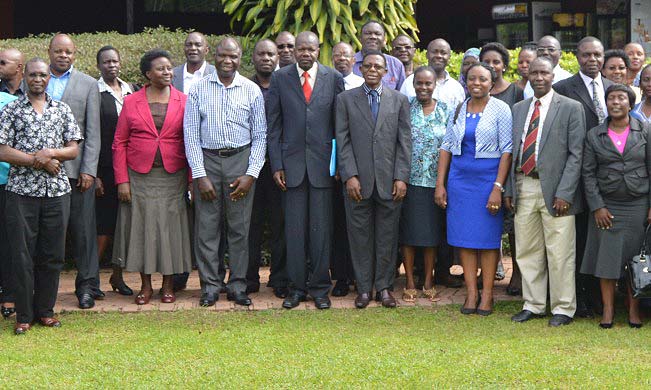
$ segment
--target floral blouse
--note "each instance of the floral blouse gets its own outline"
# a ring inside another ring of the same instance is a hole
[[[42,116],[37,114],[27,97],[23,96],[13,102],[9,103],[0,114],[0,144],[9,146],[25,153],[34,154],[44,148],[61,149],[67,142],[83,140],[81,132],[69,106],[62,102],[53,100],[48,96]],[[11,166],[6,190],[20,195],[34,197],[56,197],[64,195],[72,190],[63,165],[58,175],[54,176],[42,169],[36,169],[24,166]]]
[[[446,104],[438,100],[435,109],[429,115],[425,116],[421,105],[414,96],[410,100],[410,106],[412,133],[412,154],[411,171],[409,183],[415,186],[434,188],[437,180],[437,172],[439,156],[439,151],[445,135],[450,113]]]

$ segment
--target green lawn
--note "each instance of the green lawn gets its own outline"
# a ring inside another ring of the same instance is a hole
[[[10,320],[0,325],[0,387],[111,388],[242,388],[394,388],[455,387],[634,388],[648,388],[651,383],[651,324],[639,330],[628,329],[621,315],[615,329],[604,330],[597,328],[597,320],[583,320],[561,328],[548,328],[546,320],[534,320],[526,324],[512,324],[508,317],[520,307],[520,303],[500,303],[495,314],[487,318],[459,315],[457,305],[436,309],[418,308],[314,311],[214,312],[195,310],[171,313],[107,314],[79,313],[62,315],[63,328],[57,329],[36,327],[25,337],[12,336]]]

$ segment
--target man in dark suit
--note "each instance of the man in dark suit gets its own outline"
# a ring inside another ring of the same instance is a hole
[[[100,138],[99,91],[95,79],[73,68],[76,50],[75,44],[67,34],[57,34],[51,40],[48,49],[51,77],[47,87],[47,92],[53,99],[65,102],[71,109],[82,133],[84,140],[78,143],[79,153],[75,159],[63,163],[72,188],[69,227],[72,241],[73,257],[77,266],[76,293],[80,308],[87,309],[94,307],[94,300],[104,298],[104,293],[100,290],[99,265],[96,237],[95,204],[95,181],[100,151]]]
[[[552,86],[554,76],[552,63],[548,58],[539,57],[530,64],[529,79],[534,91],[534,97],[518,103],[513,107],[513,161],[505,190],[505,206],[515,211],[514,221],[518,262],[522,275],[524,306],[522,311],[511,318],[516,322],[524,322],[545,315],[549,283],[550,306],[553,316],[549,323],[551,327],[569,324],[575,314],[576,304],[575,277],[575,215],[583,209],[583,201],[581,191],[576,184],[580,179],[585,130],[583,109],[580,103],[554,92]]]
[[[296,39],[295,56],[298,64],[284,67],[273,73],[266,105],[268,126],[268,148],[275,183],[286,193],[285,221],[287,242],[287,269],[290,291],[282,306],[289,309],[298,306],[301,301],[305,301],[308,293],[314,298],[315,306],[320,309],[330,308],[329,292],[331,285],[329,270],[332,245],[332,191],[334,183],[329,170],[334,136],[334,112],[336,97],[344,88],[343,77],[335,70],[318,63],[319,47],[318,37],[313,32],[301,32]]]
[[[571,77],[553,84],[554,90],[560,94],[580,102],[584,109],[586,129],[588,131],[604,121],[607,116],[605,100],[605,90],[613,83],[601,76],[601,71],[604,61],[604,48],[602,44],[597,38],[589,36],[579,41],[576,55],[580,68],[580,72]],[[601,302],[599,286],[596,278],[576,272],[577,303],[576,316],[581,317],[593,317],[593,311],[601,312]],[[587,237],[587,228],[589,213],[585,211],[576,215],[576,270],[580,269]]]
[[[337,100],[336,123],[337,148],[341,180],[345,183],[345,202],[349,241],[358,294],[355,300],[356,307],[363,308],[369,304],[372,291],[374,287],[384,307],[396,307],[396,301],[390,291],[395,275],[395,260],[397,253],[398,225],[402,201],[406,193],[411,164],[411,125],[408,99],[400,93],[382,85],[382,79],[385,75],[387,63],[383,54],[378,51],[367,51],[360,66],[365,82],[362,86],[342,93]]]
[[[199,32],[190,32],[184,43],[184,54],[186,58],[186,63],[178,66],[173,69],[173,78],[172,85],[177,89],[186,94],[195,83],[202,78],[207,75],[215,72],[215,67],[207,62],[205,58],[209,51],[209,47],[203,34]]]

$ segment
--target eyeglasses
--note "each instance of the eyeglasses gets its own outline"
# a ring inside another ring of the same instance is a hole
[[[282,45],[277,45],[277,48],[282,50],[283,49],[293,49],[294,47],[294,45],[292,44],[280,44]]]
[[[364,64],[360,66],[362,69],[367,70],[374,69],[378,71],[382,71],[386,68],[380,65],[372,64]]]
[[[542,53],[549,52],[550,54],[554,54],[557,50],[556,48],[552,47],[538,47],[537,50],[538,53]]]

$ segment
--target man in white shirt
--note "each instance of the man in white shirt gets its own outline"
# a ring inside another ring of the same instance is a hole
[[[173,69],[173,80],[172,85],[181,92],[188,94],[192,86],[198,81],[208,74],[215,72],[215,67],[206,62],[205,58],[209,51],[209,47],[203,34],[199,32],[190,32],[184,43],[184,54],[186,58],[186,63],[178,66]]]
[[[437,77],[437,85],[433,94],[434,99],[445,102],[450,109],[456,108],[459,104],[465,100],[465,91],[459,82],[451,77],[446,68],[450,60],[451,50],[449,43],[443,39],[438,38],[432,41],[428,44],[427,53],[428,64],[435,70]],[[400,92],[409,97],[417,96],[413,84],[414,78],[411,74],[402,85]]]
[[[554,67],[553,70],[553,84],[560,81],[568,78],[573,75],[560,67],[559,62],[562,52],[559,41],[554,36],[543,36],[538,42],[536,51],[538,57],[546,57],[550,59]],[[524,98],[527,99],[534,96],[534,92],[529,82],[527,82],[524,91]]]
[[[345,42],[338,42],[333,48],[332,60],[335,69],[341,73],[344,79],[344,84],[345,90],[347,90],[361,86],[364,82],[363,78],[353,73],[353,65],[355,64],[354,51],[351,45]]]

